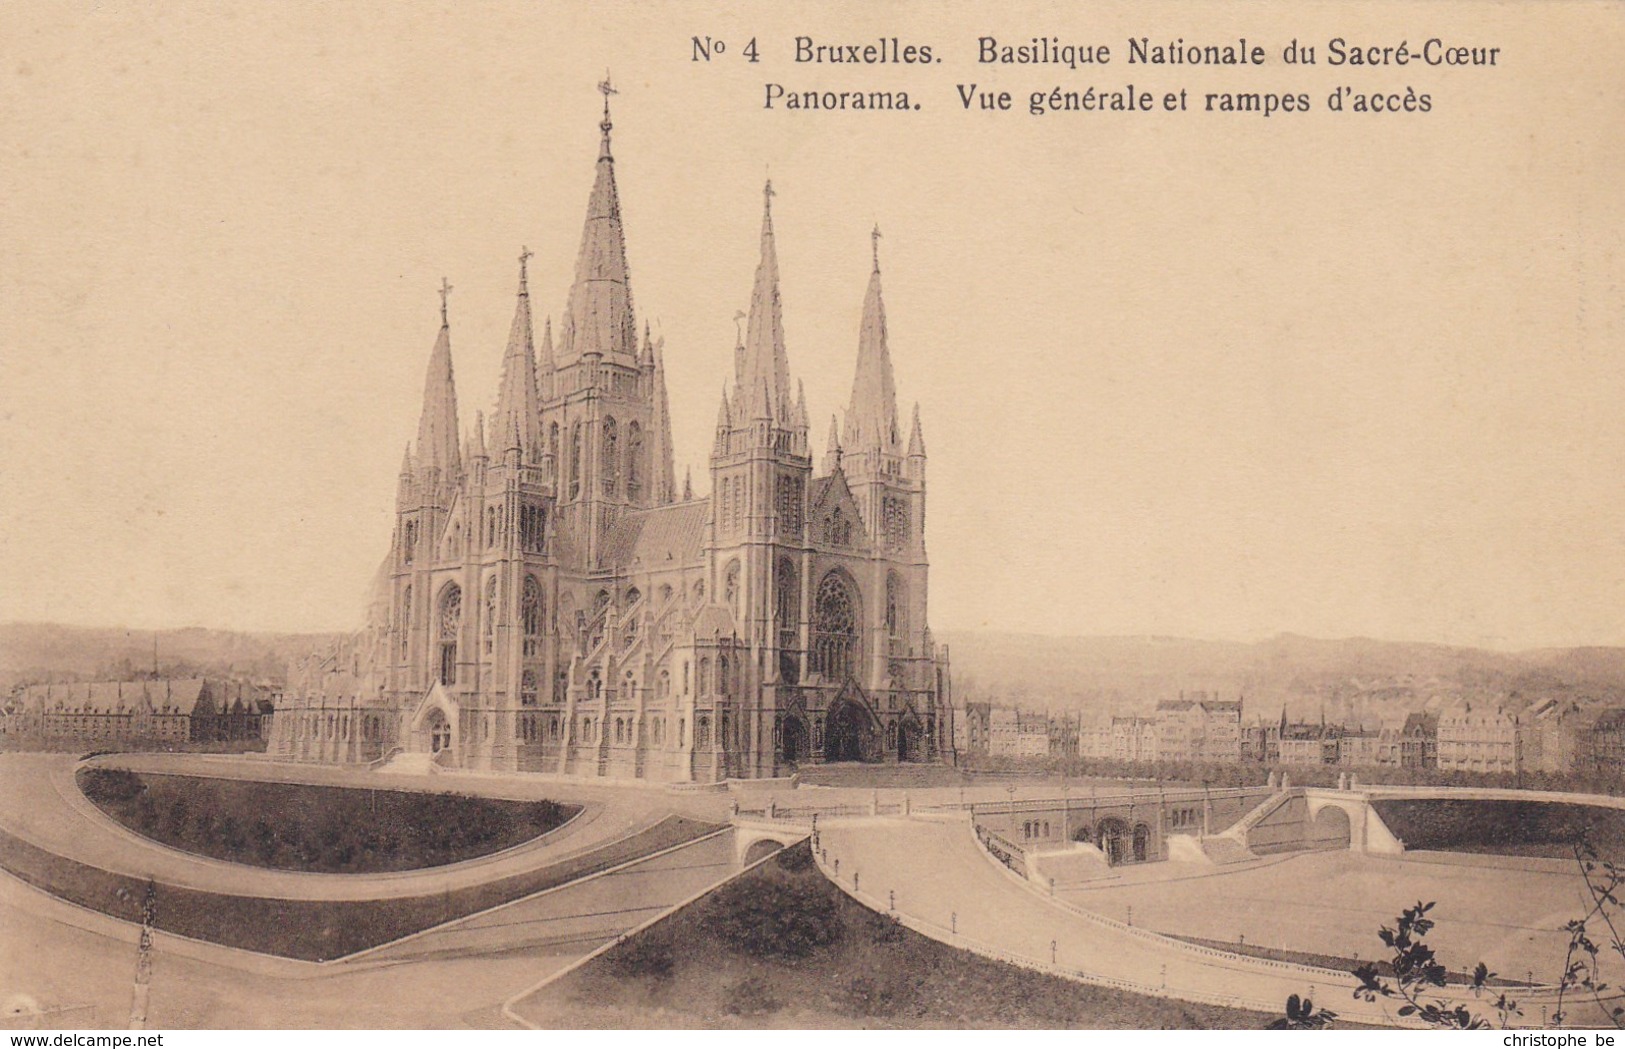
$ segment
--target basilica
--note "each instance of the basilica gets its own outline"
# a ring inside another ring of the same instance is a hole
[[[765,188],[760,250],[748,314],[716,417],[707,499],[676,482],[662,340],[636,325],[617,190],[606,89],[599,153],[575,270],[556,338],[550,320],[536,343],[525,253],[520,254],[516,305],[494,411],[460,427],[444,284],[418,430],[400,465],[393,544],[376,577],[366,627],[334,648],[292,665],[267,748],[272,758],[693,782],[788,775],[810,762],[950,762],[954,755],[947,647],[934,644],[927,620],[926,454],[918,408],[905,427],[898,413],[876,247],[863,306],[851,398],[815,469],[805,395],[792,379],[783,331],[770,184]]]

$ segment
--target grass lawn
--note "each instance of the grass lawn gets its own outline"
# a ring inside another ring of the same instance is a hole
[[[1376,800],[1371,803],[1388,827],[1411,850],[1429,850],[1572,859],[1575,842],[1583,835],[1604,855],[1618,855],[1625,851],[1625,811],[1595,806],[1526,801],[1417,799],[1413,800]]]
[[[420,869],[475,858],[523,843],[560,826],[580,810],[550,801],[520,802],[447,794],[336,787],[198,777],[140,774],[123,770],[91,767],[78,771],[77,782],[90,801],[129,829],[176,848],[224,860],[269,868],[330,873],[371,873]]]
[[[1246,1011],[1189,1004],[1090,986],[1025,970],[938,943],[861,906],[830,884],[815,868],[805,842],[786,851],[521,1002],[518,1010],[533,1022],[552,1028],[1261,1028],[1273,1017]]]
[[[479,885],[431,895],[372,901],[313,901],[234,896],[156,883],[156,928],[179,935],[268,954],[313,961],[333,959],[568,882],[710,833],[717,826],[673,816],[638,834],[550,866]],[[147,882],[53,854],[0,830],[0,867],[26,882],[71,902],[132,922],[139,922]]]

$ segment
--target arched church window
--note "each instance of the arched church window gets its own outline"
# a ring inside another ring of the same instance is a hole
[[[523,657],[528,658],[536,658],[540,653],[544,619],[544,602],[540,584],[534,576],[527,574],[522,588],[521,609],[523,640]]]
[[[778,477],[776,489],[776,508],[780,532],[784,534],[795,535],[799,534],[803,525],[803,487],[801,478],[793,475],[786,474]]]
[[[907,503],[900,497],[888,495],[883,500],[883,532],[888,547],[892,549],[904,549],[908,544],[911,530]]]
[[[731,695],[730,665],[727,655],[721,655],[718,659],[718,669],[717,692],[725,696]]]
[[[594,601],[594,610],[593,614],[595,619],[601,618],[610,605],[611,601],[610,595],[607,590],[599,590],[595,596]]]
[[[840,570],[833,570],[824,576],[815,595],[813,648],[812,659],[813,669],[831,680],[843,680],[852,675],[857,660],[859,643],[857,607],[858,603],[854,585]]]
[[[404,662],[408,656],[410,641],[410,633],[412,625],[413,593],[412,585],[408,584],[402,592],[402,601],[400,621],[401,625],[401,632],[399,640],[399,659]]]
[[[697,748],[703,748],[711,745],[710,718],[706,715],[702,715],[697,718],[695,744]]]
[[[737,622],[742,614],[739,605],[741,568],[738,560],[730,561],[725,571],[724,588],[724,600]]]
[[[704,695],[710,691],[710,670],[711,666],[709,657],[702,657],[699,661],[697,670],[696,687],[697,694]]]
[[[618,435],[616,419],[609,417],[603,421],[601,466],[602,470],[602,489],[605,495],[614,495],[619,483],[620,463],[618,456]]]
[[[409,565],[414,564],[417,541],[417,522],[413,520],[407,520],[404,526],[402,544],[402,556],[403,564]]]
[[[885,620],[887,633],[890,638],[899,639],[906,637],[908,630],[907,620],[908,614],[908,603],[906,586],[896,572],[888,573],[886,584],[886,597]]]
[[[493,575],[487,579],[485,590],[484,619],[482,624],[483,648],[486,655],[491,655],[494,650],[495,623],[497,615],[497,578]]]
[[[629,609],[636,605],[642,596],[640,590],[636,587],[632,587],[626,593],[624,599],[624,606]]]
[[[657,676],[657,697],[662,698],[666,698],[670,693],[670,674],[669,669],[662,668]]]
[[[704,604],[706,591],[704,579],[695,581],[693,588],[693,598],[696,604]]]
[[[627,456],[627,492],[629,499],[635,500],[640,496],[645,473],[642,462],[644,449],[642,429],[638,421],[633,421],[628,425]]]
[[[560,429],[557,421],[549,425],[547,449],[549,460],[549,479],[556,481],[559,463],[560,443]]]
[[[602,681],[600,670],[596,668],[590,672],[588,682],[588,691],[589,699],[596,701],[602,696]]]
[[[569,454],[569,498],[574,499],[580,495],[582,457],[582,425],[579,421],[572,426]]]
[[[440,681],[448,686],[456,683],[458,635],[461,623],[461,590],[456,584],[448,584],[441,597],[439,609],[440,667]]]
[[[797,679],[795,652],[799,635],[800,613],[800,590],[799,573],[793,562],[787,556],[779,559],[775,567],[775,606],[779,635],[778,641],[781,651],[780,677],[793,684]]]
[[[826,533],[828,542],[837,546],[850,546],[852,535],[852,523],[847,518],[841,507],[834,507],[829,515]]]

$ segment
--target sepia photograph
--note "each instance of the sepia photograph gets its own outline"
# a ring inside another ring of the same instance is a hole
[[[1625,8],[1610,0],[789,4],[551,0],[162,3],[23,0],[0,9],[0,1021],[18,1045],[153,1045],[207,1031],[1116,1030],[1603,1031],[1625,1025]],[[23,1041],[19,1032],[151,1032],[125,1042]]]

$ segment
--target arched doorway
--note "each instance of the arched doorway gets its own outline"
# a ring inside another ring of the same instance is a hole
[[[1098,845],[1110,865],[1115,866],[1125,862],[1125,844],[1128,837],[1128,828],[1121,820],[1114,818],[1106,818],[1099,823],[1096,834]]]
[[[429,712],[426,724],[429,738],[430,752],[436,755],[451,748],[451,728],[444,714],[438,708]]]
[[[778,841],[767,839],[755,841],[748,849],[744,857],[744,864],[748,866],[784,849],[784,845]]]
[[[789,717],[784,720],[782,728],[782,753],[784,762],[796,764],[806,760],[810,753],[808,741],[808,732],[804,721],[798,717]]]
[[[1147,824],[1135,824],[1132,837],[1132,854],[1134,862],[1145,862],[1148,857],[1150,830]]]
[[[825,762],[852,762],[877,760],[878,747],[874,743],[876,727],[867,712],[856,703],[848,700],[838,700],[831,708],[825,720]]]
[[[917,762],[925,760],[923,731],[918,721],[908,717],[899,726],[897,745],[897,754],[899,762]]]

